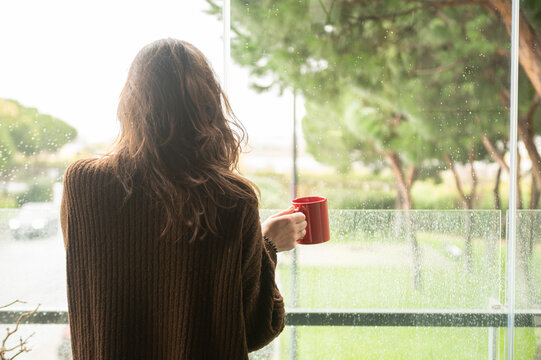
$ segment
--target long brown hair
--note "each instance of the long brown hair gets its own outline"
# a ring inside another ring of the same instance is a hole
[[[218,232],[217,208],[223,207],[224,194],[240,200],[254,198],[255,185],[236,173],[242,143],[246,140],[246,132],[234,115],[227,98],[205,56],[194,46],[184,41],[173,39],[162,39],[145,46],[136,56],[130,68],[127,81],[121,93],[118,109],[121,131],[112,150],[105,159],[111,163],[115,174],[122,184],[128,199],[135,189],[134,178],[138,173],[142,176],[145,191],[158,200],[166,211],[166,221],[161,236],[166,236],[177,222],[189,231],[191,241]]]

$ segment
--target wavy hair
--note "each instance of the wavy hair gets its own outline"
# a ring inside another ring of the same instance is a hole
[[[255,185],[238,174],[238,162],[242,144],[246,139],[245,129],[235,117],[227,98],[205,56],[194,46],[184,41],[173,39],[162,39],[145,46],[136,56],[130,68],[127,81],[121,93],[117,114],[121,125],[121,131],[106,159],[112,164],[113,171],[126,192],[126,199],[130,197],[137,185],[133,180],[138,173],[142,179],[142,189],[160,202],[166,212],[166,221],[161,234],[163,239],[177,223],[187,230],[191,241],[218,232],[218,208],[226,206],[224,199],[254,199]]]

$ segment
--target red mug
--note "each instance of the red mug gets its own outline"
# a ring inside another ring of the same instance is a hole
[[[327,201],[326,197],[314,196],[307,197],[298,198],[292,201],[294,209],[293,212],[301,212],[305,215],[307,223],[306,234],[302,239],[297,240],[297,244],[318,244],[326,242],[330,240],[329,223]]]

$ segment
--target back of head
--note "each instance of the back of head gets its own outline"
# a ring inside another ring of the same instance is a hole
[[[144,47],[136,56],[131,66],[126,83],[122,91],[117,113],[121,124],[121,132],[108,158],[128,197],[134,192],[136,173],[142,180],[142,189],[161,202],[167,213],[167,219],[162,236],[167,234],[176,222],[190,229],[191,240],[217,232],[217,209],[221,206],[220,199],[225,195],[241,198],[253,198],[252,184],[235,173],[240,151],[240,145],[245,136],[244,128],[235,120],[226,96],[222,90],[209,63],[201,52],[188,42],[172,39],[157,40]]]

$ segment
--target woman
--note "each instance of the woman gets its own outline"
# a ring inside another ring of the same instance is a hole
[[[228,102],[204,56],[193,45],[178,40],[168,39],[154,42],[141,50],[132,65],[117,108],[122,130],[112,151],[103,158],[80,160],[70,165],[65,174],[61,218],[67,256],[67,275],[69,314],[74,359],[130,359],[248,359],[248,352],[263,347],[279,334],[284,326],[284,303],[275,283],[276,252],[290,250],[295,246],[295,240],[304,236],[306,224],[303,214],[279,214],[260,225],[257,198],[250,182],[235,172],[244,133],[234,118]]]

